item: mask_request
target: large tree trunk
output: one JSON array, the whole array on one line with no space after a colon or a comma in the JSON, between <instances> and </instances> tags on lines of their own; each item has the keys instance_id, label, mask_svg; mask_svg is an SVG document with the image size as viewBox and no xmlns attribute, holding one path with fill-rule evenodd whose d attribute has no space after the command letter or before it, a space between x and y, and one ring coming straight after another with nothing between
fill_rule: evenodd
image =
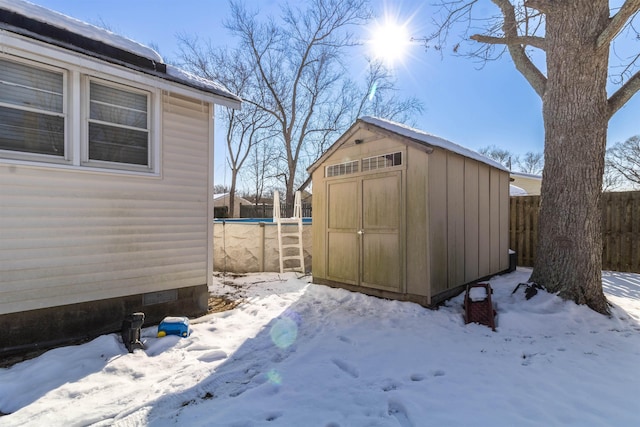
<instances>
[{"instance_id":1,"label":"large tree trunk","mask_svg":"<svg viewBox=\"0 0 640 427\"><path fill-rule=\"evenodd\" d=\"M234 218L236 214L235 211L235 199L236 187L238 171L237 169L232 169L231 184L229 195L229 217Z\"/></svg>"},{"instance_id":2,"label":"large tree trunk","mask_svg":"<svg viewBox=\"0 0 640 427\"><path fill-rule=\"evenodd\" d=\"M293 217L294 205L295 191L293 178L290 178L286 185L286 193L285 197L286 209L285 213L286 217Z\"/></svg>"},{"instance_id":3,"label":"large tree trunk","mask_svg":"<svg viewBox=\"0 0 640 427\"><path fill-rule=\"evenodd\" d=\"M547 13L546 25L547 53L547 85L543 98L543 114L545 129L544 167L541 198L539 239L534 270L531 279L563 297L588 306L601 313L608 313L608 305L602 290L601 277L602 253L601 210L600 206L608 119L606 86L608 63L608 47L596 50L596 39L608 21L609 9L607 0L554 1L552 12Z\"/></svg>"}]
</instances>

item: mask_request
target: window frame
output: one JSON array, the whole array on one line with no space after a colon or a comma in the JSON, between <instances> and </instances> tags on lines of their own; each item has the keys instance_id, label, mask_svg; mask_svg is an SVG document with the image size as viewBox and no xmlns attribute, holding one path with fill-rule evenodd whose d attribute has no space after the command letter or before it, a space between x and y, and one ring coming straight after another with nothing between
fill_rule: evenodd
<instances>
[{"instance_id":1,"label":"window frame","mask_svg":"<svg viewBox=\"0 0 640 427\"><path fill-rule=\"evenodd\" d=\"M143 85L133 86L123 83L110 80L93 75L82 75L82 114L81 159L80 164L84 166L105 169L152 173L157 173L157 167L156 154L159 146L155 137L155 129L161 125L155 117L157 95L154 89ZM89 158L90 145L89 136L89 123L99 123L120 128L128 129L128 127L112 123L94 120L90 118L91 100L91 94L90 87L92 82L105 87L109 87L131 93L146 95L147 105L147 129L140 129L147 132L147 165L93 159Z\"/></svg>"},{"instance_id":2,"label":"window frame","mask_svg":"<svg viewBox=\"0 0 640 427\"><path fill-rule=\"evenodd\" d=\"M325 178L330 178L358 173L359 173L360 169L360 164L359 160L351 160L345 162L334 164L329 165L325 166Z\"/></svg>"},{"instance_id":3,"label":"window frame","mask_svg":"<svg viewBox=\"0 0 640 427\"><path fill-rule=\"evenodd\" d=\"M64 123L63 126L63 155L59 155L40 153L34 153L26 151L0 149L0 158L5 159L24 161L32 161L57 164L71 164L72 160L72 150L69 137L71 117L70 119L69 101L70 97L69 82L70 71L65 68L40 62L19 56L8 54L3 54L0 51L0 59L36 69L57 73L62 75L62 113L53 112L36 108L27 108L13 104L0 102L0 106L20 111L29 111L38 114L44 114L49 116L62 117Z\"/></svg>"},{"instance_id":4,"label":"window frame","mask_svg":"<svg viewBox=\"0 0 640 427\"><path fill-rule=\"evenodd\" d=\"M102 65L94 60L88 60L65 52L53 51L48 47L36 46L26 43L11 44L9 39L7 49L0 49L0 58L29 66L63 74L64 150L64 156L0 149L0 163L9 164L18 164L32 167L59 168L81 172L115 174L157 178L162 175L162 92L168 89L163 85L156 85L154 79L130 70L108 65ZM148 106L147 119L149 136L148 141L148 165L143 166L132 164L111 162L85 161L84 157L88 146L88 124L85 116L88 108L88 87L84 84L90 78L95 79L101 83L123 87L127 90L139 91L146 94Z\"/></svg>"},{"instance_id":5,"label":"window frame","mask_svg":"<svg viewBox=\"0 0 640 427\"><path fill-rule=\"evenodd\" d=\"M404 162L404 155L402 150L389 153L389 152L384 154L362 158L361 161L361 166L362 172L368 172L402 166ZM396 165L396 156L399 156L399 161ZM393 164L387 164L390 159Z\"/></svg>"}]
</instances>

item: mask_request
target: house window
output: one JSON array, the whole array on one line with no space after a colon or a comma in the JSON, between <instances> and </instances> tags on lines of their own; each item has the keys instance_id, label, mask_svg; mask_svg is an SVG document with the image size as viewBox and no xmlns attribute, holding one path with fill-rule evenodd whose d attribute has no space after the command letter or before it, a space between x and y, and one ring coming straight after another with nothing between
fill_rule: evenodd
<instances>
[{"instance_id":1,"label":"house window","mask_svg":"<svg viewBox=\"0 0 640 427\"><path fill-rule=\"evenodd\" d=\"M64 158L65 154L65 132L64 83L65 74L61 72L7 60L0 57L0 150L6 150L15 154L22 153L29 153L33 155L49 155ZM8 157L16 157L9 154Z\"/></svg>"},{"instance_id":2,"label":"house window","mask_svg":"<svg viewBox=\"0 0 640 427\"><path fill-rule=\"evenodd\" d=\"M326 167L326 177L330 177L356 173L358 172L358 161L349 161L351 162L340 163L342 164L331 165Z\"/></svg>"},{"instance_id":3,"label":"house window","mask_svg":"<svg viewBox=\"0 0 640 427\"><path fill-rule=\"evenodd\" d=\"M397 152L395 153L388 154L372 157L362 159L362 170L365 171L387 168L395 166L398 166L402 164L402 152Z\"/></svg>"},{"instance_id":4,"label":"house window","mask_svg":"<svg viewBox=\"0 0 640 427\"><path fill-rule=\"evenodd\" d=\"M150 94L130 88L102 83L91 79L89 88L88 140L87 144L88 162L109 162L108 167L114 167L113 163L131 166L125 168L137 169L141 166L147 169L151 167L149 117Z\"/></svg>"}]
</instances>

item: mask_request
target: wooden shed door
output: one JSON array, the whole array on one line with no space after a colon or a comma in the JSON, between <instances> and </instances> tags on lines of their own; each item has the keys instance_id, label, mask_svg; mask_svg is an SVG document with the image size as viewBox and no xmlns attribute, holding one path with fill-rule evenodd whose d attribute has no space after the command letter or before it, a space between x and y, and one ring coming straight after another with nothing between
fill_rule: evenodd
<instances>
[{"instance_id":1,"label":"wooden shed door","mask_svg":"<svg viewBox=\"0 0 640 427\"><path fill-rule=\"evenodd\" d=\"M400 239L402 197L401 184L401 171L366 176L362 178L361 185L362 192L361 203L362 208L360 233L361 247L360 285L364 286L400 292L402 281L402 255Z\"/></svg>"},{"instance_id":2,"label":"wooden shed door","mask_svg":"<svg viewBox=\"0 0 640 427\"><path fill-rule=\"evenodd\" d=\"M327 183L328 204L327 253L327 278L334 281L380 289L401 292L402 283L403 259L401 247L401 218L402 206L401 171L394 171Z\"/></svg>"},{"instance_id":3,"label":"wooden shed door","mask_svg":"<svg viewBox=\"0 0 640 427\"><path fill-rule=\"evenodd\" d=\"M328 223L327 228L327 279L354 285L358 285L359 247L358 243L359 217L358 201L359 193L358 188L359 180L357 178L348 180L332 181L327 182Z\"/></svg>"}]
</instances>

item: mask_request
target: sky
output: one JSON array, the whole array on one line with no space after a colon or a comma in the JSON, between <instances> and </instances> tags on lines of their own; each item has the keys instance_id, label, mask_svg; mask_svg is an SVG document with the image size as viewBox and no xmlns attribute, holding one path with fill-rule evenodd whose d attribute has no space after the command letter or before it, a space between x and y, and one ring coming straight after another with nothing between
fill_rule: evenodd
<instances>
[{"instance_id":1,"label":"sky","mask_svg":"<svg viewBox=\"0 0 640 427\"><path fill-rule=\"evenodd\" d=\"M607 317L541 290L527 301L524 287L513 289L530 276L531 269L519 269L513 273L491 278L492 302L497 312L495 332L483 325L463 322L463 293L435 311L409 302L392 301L309 283L309 277L297 277L295 273L263 273L217 276L209 291L241 302L235 309L190 320L191 334L185 338L173 335L157 338L157 326L144 324L140 336L145 348L128 353L118 333L105 335L85 344L54 349L36 358L0 370L0 413L2 426L153 426L278 427L301 426L336 427L359 426L396 427L423 426L601 426L634 427L638 425L640 330L640 274L603 272L603 285L614 315Z\"/></svg>"},{"instance_id":2,"label":"sky","mask_svg":"<svg viewBox=\"0 0 640 427\"><path fill-rule=\"evenodd\" d=\"M441 53L426 49L418 42L409 45L404 60L394 67L401 95L415 96L424 103L425 110L416 120L416 127L474 150L493 145L506 149L515 154L543 151L544 133L540 98L516 69L508 56L487 64L481 69L470 59L453 55L450 48ZM105 25L113 31L144 44L156 45L163 57L176 60L179 53L176 34L196 35L202 40L210 40L215 47L235 44L222 24L230 11L226 0L183 0L179 2L166 0L30 0L34 3L96 25ZM426 1L418 0L372 0L378 22L385 22L385 15L394 17L408 27L409 36L419 38L433 32L433 10ZM608 145L620 142L640 133L640 94L636 94L609 122ZM277 15L282 0L247 0L248 6L259 8L266 15ZM221 138L216 139L216 177L220 177L221 169L224 165L225 149ZM359 65L355 65L353 72L357 74ZM363 48L360 53L363 57L366 52Z\"/></svg>"}]
</instances>

